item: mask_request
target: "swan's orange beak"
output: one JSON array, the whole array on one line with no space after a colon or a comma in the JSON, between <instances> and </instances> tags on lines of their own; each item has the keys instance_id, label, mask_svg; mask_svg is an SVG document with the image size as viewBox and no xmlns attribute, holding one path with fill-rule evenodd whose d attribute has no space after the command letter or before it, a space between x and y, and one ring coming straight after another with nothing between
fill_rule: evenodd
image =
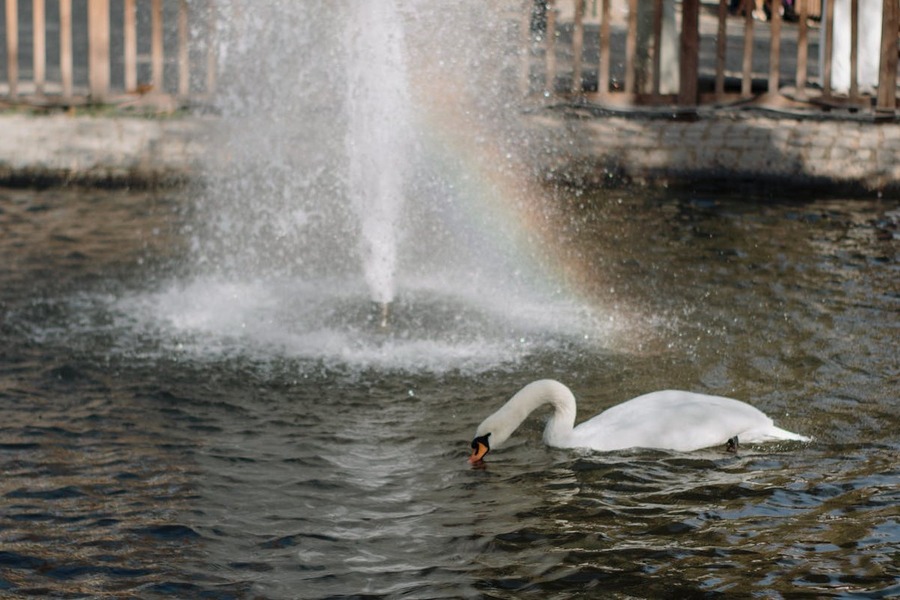
<instances>
[{"instance_id":1,"label":"swan's orange beak","mask_svg":"<svg viewBox=\"0 0 900 600\"><path fill-rule=\"evenodd\" d=\"M476 464L482 461L483 457L488 453L490 449L488 441L489 434L478 437L473 440L471 445L472 451L467 461L471 464Z\"/></svg>"}]
</instances>

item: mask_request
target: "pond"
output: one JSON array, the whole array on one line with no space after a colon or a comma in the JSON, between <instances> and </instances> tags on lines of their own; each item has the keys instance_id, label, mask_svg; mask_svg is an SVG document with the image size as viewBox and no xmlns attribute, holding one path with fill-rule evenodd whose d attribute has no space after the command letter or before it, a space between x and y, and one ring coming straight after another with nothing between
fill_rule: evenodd
<instances>
[{"instance_id":1,"label":"pond","mask_svg":"<svg viewBox=\"0 0 900 600\"><path fill-rule=\"evenodd\" d=\"M492 327L495 313L413 294L397 304L391 331L371 334L351 325L312 322L321 312L287 308L293 294L305 302L300 283L198 284L185 257L190 254L190 191L143 192L51 189L0 191L0 595L29 597L392 598L761 597L886 597L900 594L900 417L897 412L900 332L899 203L895 200L739 196L721 192L552 190L558 210L550 228L562 288L593 314L582 333L576 325L553 329L555 307L530 309L529 326ZM543 412L535 415L480 469L469 468L468 447L478 423L524 384L547 376L568 384L579 400L578 422L620 401L657 389L676 388L736 397L756 405L786 429L814 437L811 443L787 442L684 453L636 450L607 453L550 449L541 444ZM366 311L333 301L328 314Z\"/></svg>"}]
</instances>

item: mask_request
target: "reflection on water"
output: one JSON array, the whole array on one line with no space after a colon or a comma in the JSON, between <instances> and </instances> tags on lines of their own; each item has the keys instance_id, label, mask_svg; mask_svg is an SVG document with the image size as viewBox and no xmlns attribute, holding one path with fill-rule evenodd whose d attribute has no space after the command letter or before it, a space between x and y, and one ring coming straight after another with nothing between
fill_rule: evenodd
<instances>
[{"instance_id":1,"label":"reflection on water","mask_svg":"<svg viewBox=\"0 0 900 600\"><path fill-rule=\"evenodd\" d=\"M608 330L605 344L584 343L552 329L511 353L482 352L478 361L435 370L434 348L397 335L387 350L426 356L389 363L244 346L249 337L202 334L180 339L143 309L173 284L185 236L178 219L185 198L134 192L0 191L0 496L0 595L239 598L410 597L567 598L593 593L615 597L890 596L900 593L898 502L898 282L897 202L827 200L750 202L718 195L605 193L591 196L560 191L557 253L580 300L628 316L627 327ZM642 392L671 386L729 395L753 402L788 429L816 436L813 443L745 447L736 456L709 450L688 454L634 451L601 454L547 449L540 443L540 417L526 423L508 448L491 454L486 470L468 469L467 445L476 424L526 381L547 375L569 383L579 398L580 419ZM435 326L410 303L406 322L441 332L444 352L454 349L453 303L430 304L443 317ZM520 343L486 319L481 337L467 334L455 343L501 347Z\"/></svg>"}]
</instances>

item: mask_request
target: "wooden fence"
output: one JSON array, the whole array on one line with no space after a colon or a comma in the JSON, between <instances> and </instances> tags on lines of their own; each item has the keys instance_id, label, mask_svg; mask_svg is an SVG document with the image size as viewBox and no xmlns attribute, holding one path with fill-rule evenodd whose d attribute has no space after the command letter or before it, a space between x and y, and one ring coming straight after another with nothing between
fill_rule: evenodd
<instances>
[{"instance_id":1,"label":"wooden fence","mask_svg":"<svg viewBox=\"0 0 900 600\"><path fill-rule=\"evenodd\" d=\"M836 0L798 0L790 23L785 23L780 10L771 10L769 23L753 19L754 0L742 0L743 17L729 14L730 0L716 2L657 0L619 0L626 14L611 15L612 0L537 0L525 2L531 9L529 33L530 52L523 71L523 88L528 92L559 96L574 96L590 102L617 106L672 105L691 108L700 104L717 105L754 98L760 104L804 103L809 107L844 108L894 113L897 105L898 0L884 0L881 15L882 25L879 31L861 31L859 0L849 0L849 14L835 20ZM849 89L838 92L833 84L835 35L830 23L845 26L848 20L850 29L849 54ZM859 40L861 35L880 38L877 81L872 91L859 89ZM767 69L761 73L758 67L759 38L768 35ZM669 34L669 67L663 64L666 52L665 24L678 30ZM734 60L739 53L740 68L727 68L726 58ZM676 89L664 89L663 80L677 80ZM821 47L821 56L811 56L810 48L814 44ZM595 11L590 25L586 24L588 10ZM704 23L712 31L701 32L701 11ZM818 74L810 75L813 61L818 68ZM813 25L820 38L813 40ZM594 39L590 54L587 42Z\"/></svg>"},{"instance_id":2,"label":"wooden fence","mask_svg":"<svg viewBox=\"0 0 900 600\"><path fill-rule=\"evenodd\" d=\"M522 71L523 91L553 97L575 97L596 103L623 106L663 105L683 107L714 106L747 99L770 104L786 98L812 106L840 107L894 114L897 104L898 0L883 0L881 31L860 31L860 0L796 0L797 22L784 23L778 10L771 11L771 22L758 22L751 15L755 0L742 0L745 17L729 16L729 0L522 0L522 44L529 49ZM0 59L0 101L37 105L112 104L145 101L152 106L176 106L208 101L216 88L215 0L74 0L35 0L1 0L0 31L5 61ZM809 16L821 17L823 23L850 23L849 89L834 89L833 28L816 25L818 36L812 34ZM859 88L859 36L880 38L878 80L871 90ZM835 2L849 3L849 15L835 20ZM759 49L759 38L768 35L768 48ZM810 50L820 46L823 60ZM759 67L760 58L767 58L767 66Z\"/></svg>"},{"instance_id":3,"label":"wooden fence","mask_svg":"<svg viewBox=\"0 0 900 600\"><path fill-rule=\"evenodd\" d=\"M5 4L0 31L5 39L0 51L5 51L5 60L0 67L0 97L8 102L47 106L92 103L119 104L141 100L153 107L171 107L206 100L214 92L216 80L216 58L213 40L214 0L87 0L77 1L73 12L73 0L0 0ZM23 42L19 34L24 31L30 39L30 44ZM48 37L49 30L56 35Z\"/></svg>"}]
</instances>

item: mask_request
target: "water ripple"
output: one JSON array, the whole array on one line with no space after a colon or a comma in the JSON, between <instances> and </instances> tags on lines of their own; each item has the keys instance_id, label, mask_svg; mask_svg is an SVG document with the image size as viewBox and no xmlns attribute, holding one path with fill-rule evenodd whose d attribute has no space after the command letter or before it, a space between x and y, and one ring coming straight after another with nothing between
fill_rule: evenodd
<instances>
[{"instance_id":1,"label":"water ripple","mask_svg":"<svg viewBox=\"0 0 900 600\"><path fill-rule=\"evenodd\" d=\"M134 299L144 311L172 284L170 263L153 283L135 265L178 246L137 232L169 227L173 201L151 195L0 190L4 226L0 254L16 258L0 267L0 597L247 598L543 598L890 597L900 594L897 549L900 545L896 326L896 243L866 239L868 223L886 209L881 202L804 202L801 212L833 215L819 220L784 218L789 205L713 202L700 212L675 200L616 192L622 203L581 197L586 212L569 229L573 260L603 267L584 294L610 300L651 318L628 349L527 341L525 352L513 338L478 346L484 321L470 322L466 338L426 345L398 342L350 349L348 363L332 345L320 361L314 334L294 354L269 347L248 350L200 335L182 340L120 311ZM687 454L635 451L602 454L548 449L541 442L541 414L523 426L505 449L490 453L485 469L471 469L464 458L476 423L524 382L544 375L566 379L578 392L581 417L653 388L686 387L747 398L789 428L816 436L813 443L742 447L736 456L713 450ZM442 304L425 316L404 305L408 326L452 335L453 308ZM262 311L251 314L273 340L285 338ZM481 365L458 356L430 371L454 345ZM301 281L279 289L287 307ZM68 257L75 243L85 259ZM348 306L319 307L338 314Z\"/></svg>"}]
</instances>

